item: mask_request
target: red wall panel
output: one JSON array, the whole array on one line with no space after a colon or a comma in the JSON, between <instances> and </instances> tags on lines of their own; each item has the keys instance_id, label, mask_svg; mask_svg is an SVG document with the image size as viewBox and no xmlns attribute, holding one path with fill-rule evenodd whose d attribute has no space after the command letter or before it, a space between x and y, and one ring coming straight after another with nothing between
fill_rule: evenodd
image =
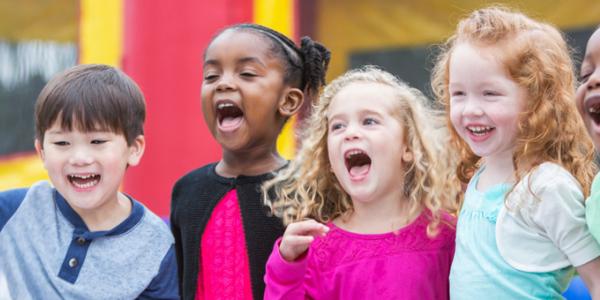
<instances>
[{"instance_id":1,"label":"red wall panel","mask_svg":"<svg viewBox=\"0 0 600 300\"><path fill-rule=\"evenodd\" d=\"M202 78L202 63L203 51L214 34L227 25L235 23L252 21L252 0L234 0L222 1L192 0L170 1L126 0L124 11L124 29L123 70L137 82L145 95L147 103L147 117L145 132L147 147L141 164L128 170L125 182L124 190L145 204L153 211L163 217L168 216L169 210L171 189L176 180L187 172L202 165L219 159L221 154L220 147L213 139L204 123L200 102L200 89Z\"/></svg>"}]
</instances>

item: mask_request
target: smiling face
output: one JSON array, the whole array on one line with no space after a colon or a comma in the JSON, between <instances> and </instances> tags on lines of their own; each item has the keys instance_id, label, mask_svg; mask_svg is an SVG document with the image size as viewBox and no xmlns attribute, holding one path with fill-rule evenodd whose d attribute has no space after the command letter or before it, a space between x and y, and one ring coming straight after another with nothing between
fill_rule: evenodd
<instances>
[{"instance_id":1,"label":"smiling face","mask_svg":"<svg viewBox=\"0 0 600 300\"><path fill-rule=\"evenodd\" d=\"M212 41L205 54L204 69L204 77L202 85L202 104L205 121L216 140L221 144L225 151L242 151L264 146L273 147L284 120L280 110L288 93L291 88L285 85L283 81L284 75L282 66L278 57L272 54L271 45L268 39L250 31L242 30L226 30Z\"/></svg>"},{"instance_id":2,"label":"smiling face","mask_svg":"<svg viewBox=\"0 0 600 300\"><path fill-rule=\"evenodd\" d=\"M340 90L333 98L327 111L328 129L327 140L328 154L332 169L341 186L350 196L355 204L375 201L385 198L399 199L403 191L402 187L404 170L403 166L405 161L413 159L405 143L404 128L393 114L397 109L393 102L398 96L390 86L378 83L355 82L348 85Z\"/></svg>"},{"instance_id":3,"label":"smiling face","mask_svg":"<svg viewBox=\"0 0 600 300\"><path fill-rule=\"evenodd\" d=\"M486 48L474 47L467 43L461 43L453 50L450 62L449 69L450 119L455 130L458 134L469 146L472 151L478 156L490 159L511 159L515 146L519 116L525 104L526 90L511 79L499 61L493 57L496 52Z\"/></svg>"},{"instance_id":4,"label":"smiling face","mask_svg":"<svg viewBox=\"0 0 600 300\"><path fill-rule=\"evenodd\" d=\"M581 84L577 89L576 98L577 107L583 119L588 132L594 143L596 150L600 150L600 30L598 28L590 38L587 45L584 59L581 66L580 72Z\"/></svg>"},{"instance_id":5,"label":"smiling face","mask_svg":"<svg viewBox=\"0 0 600 300\"><path fill-rule=\"evenodd\" d=\"M145 144L143 136L139 136L128 146L124 135L106 131L83 132L78 129L66 130L60 126L60 119L44 133L43 146L37 139L35 145L54 186L74 210L81 215L106 212L117 203L118 190L128 165L137 165L143 153Z\"/></svg>"}]
</instances>

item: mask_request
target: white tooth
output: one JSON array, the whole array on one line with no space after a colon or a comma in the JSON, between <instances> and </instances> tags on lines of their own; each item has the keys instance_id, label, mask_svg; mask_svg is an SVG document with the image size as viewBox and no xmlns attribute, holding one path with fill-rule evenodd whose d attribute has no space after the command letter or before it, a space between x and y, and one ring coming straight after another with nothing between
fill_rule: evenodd
<instances>
[{"instance_id":1,"label":"white tooth","mask_svg":"<svg viewBox=\"0 0 600 300\"><path fill-rule=\"evenodd\" d=\"M492 127L486 126L469 126L468 129L474 133L483 133L492 129Z\"/></svg>"},{"instance_id":2,"label":"white tooth","mask_svg":"<svg viewBox=\"0 0 600 300\"><path fill-rule=\"evenodd\" d=\"M348 153L347 151L346 158L348 158L355 155L363 153L363 151L361 150L350 150Z\"/></svg>"},{"instance_id":3,"label":"white tooth","mask_svg":"<svg viewBox=\"0 0 600 300\"><path fill-rule=\"evenodd\" d=\"M486 132L487 132L493 128L494 127L484 126L469 126L466 128L474 134L479 136L482 135L486 134Z\"/></svg>"},{"instance_id":4,"label":"white tooth","mask_svg":"<svg viewBox=\"0 0 600 300\"><path fill-rule=\"evenodd\" d=\"M222 109L227 107L231 107L235 106L231 103L221 103L217 105L218 110L219 109Z\"/></svg>"},{"instance_id":5,"label":"white tooth","mask_svg":"<svg viewBox=\"0 0 600 300\"><path fill-rule=\"evenodd\" d=\"M81 184L74 182L72 183L79 188L89 188L95 186L100 181L96 180L94 180L92 181L87 183Z\"/></svg>"}]
</instances>

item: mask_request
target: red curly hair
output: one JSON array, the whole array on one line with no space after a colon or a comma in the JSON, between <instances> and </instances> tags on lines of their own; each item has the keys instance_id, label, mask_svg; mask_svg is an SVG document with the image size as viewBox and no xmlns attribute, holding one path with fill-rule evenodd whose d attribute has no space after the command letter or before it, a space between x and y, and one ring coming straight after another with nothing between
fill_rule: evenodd
<instances>
[{"instance_id":1,"label":"red curly hair","mask_svg":"<svg viewBox=\"0 0 600 300\"><path fill-rule=\"evenodd\" d=\"M438 58L432 74L432 88L438 100L445 106L452 144L458 151L460 158L457 168L457 177L462 183L467 183L473 175L481 160L458 135L449 121L449 66L454 47L462 43L468 43L473 46L494 50L512 80L527 91L526 104L519 120L516 144L513 154L513 163L517 182L526 174L543 162L557 163L570 172L580 184L586 197L589 193L590 185L596 170L593 145L586 132L573 100L576 82L569 49L561 32L551 25L534 20L521 13L502 7L495 6L475 11L458 23L456 33L446 41Z\"/></svg>"}]
</instances>

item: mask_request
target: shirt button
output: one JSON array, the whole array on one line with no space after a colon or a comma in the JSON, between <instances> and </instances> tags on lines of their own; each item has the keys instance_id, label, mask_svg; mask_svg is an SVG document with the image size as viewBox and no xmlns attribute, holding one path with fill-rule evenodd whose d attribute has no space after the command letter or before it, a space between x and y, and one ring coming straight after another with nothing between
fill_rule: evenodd
<instances>
[{"instance_id":1,"label":"shirt button","mask_svg":"<svg viewBox=\"0 0 600 300\"><path fill-rule=\"evenodd\" d=\"M77 239L77 243L80 245L81 245L85 244L86 240L84 239L86 238L80 237Z\"/></svg>"},{"instance_id":2,"label":"shirt button","mask_svg":"<svg viewBox=\"0 0 600 300\"><path fill-rule=\"evenodd\" d=\"M71 258L68 263L71 268L75 268L78 264L78 262L76 258Z\"/></svg>"}]
</instances>

